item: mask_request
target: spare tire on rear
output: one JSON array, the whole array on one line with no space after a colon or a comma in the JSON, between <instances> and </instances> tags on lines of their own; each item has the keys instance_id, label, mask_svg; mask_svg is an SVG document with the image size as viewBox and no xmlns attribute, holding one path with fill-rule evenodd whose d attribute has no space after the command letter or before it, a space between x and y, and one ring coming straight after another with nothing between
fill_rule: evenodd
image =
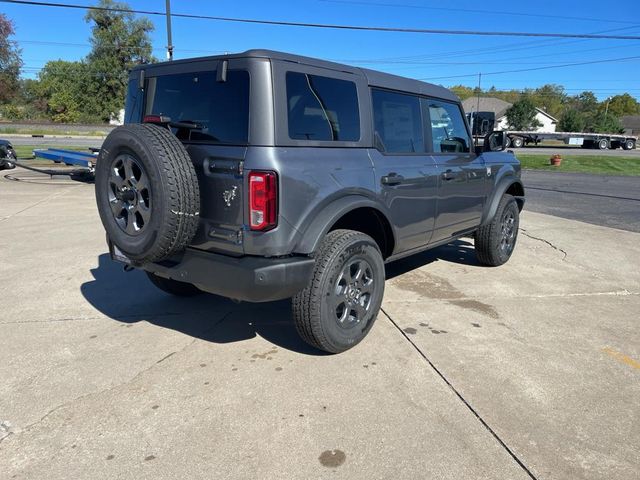
<instances>
[{"instance_id":1,"label":"spare tire on rear","mask_svg":"<svg viewBox=\"0 0 640 480\"><path fill-rule=\"evenodd\" d=\"M109 238L127 257L138 264L160 261L184 249L193 239L199 224L200 196L198 182L195 169L185 148L169 129L150 124L130 124L115 128L105 140L96 163L95 178L96 200L100 217Z\"/></svg>"}]
</instances>

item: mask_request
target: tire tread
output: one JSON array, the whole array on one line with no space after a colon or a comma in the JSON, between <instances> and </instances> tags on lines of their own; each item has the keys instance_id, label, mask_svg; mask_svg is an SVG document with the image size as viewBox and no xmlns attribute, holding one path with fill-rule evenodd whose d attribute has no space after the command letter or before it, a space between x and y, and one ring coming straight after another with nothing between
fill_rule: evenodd
<instances>
[{"instance_id":1,"label":"tire tread","mask_svg":"<svg viewBox=\"0 0 640 480\"><path fill-rule=\"evenodd\" d=\"M497 237L500 232L500 220L504 211L508 204L515 201L514 197L508 194L504 194L500 201L494 217L491 222L480 227L476 231L474 236L475 242L475 248L477 259L481 264L489 266L498 266L506 263L499 257L496 246L497 242Z\"/></svg>"},{"instance_id":2,"label":"tire tread","mask_svg":"<svg viewBox=\"0 0 640 480\"><path fill-rule=\"evenodd\" d=\"M338 229L328 233L321 243L319 248L313 255L316 261L312 277L306 288L292 298L292 308L294 321L297 332L305 342L319 349L333 353L338 353L344 350L333 344L328 337L322 326L321 315L321 305L323 298L322 284L324 273L331 264L341 253L346 246L357 239L366 239L378 247L366 234L352 230Z\"/></svg>"},{"instance_id":3,"label":"tire tread","mask_svg":"<svg viewBox=\"0 0 640 480\"><path fill-rule=\"evenodd\" d=\"M156 240L146 252L133 258L136 262L145 263L159 261L185 249L193 239L198 228L199 224L200 194L198 181L194 166L187 151L180 141L166 128L151 124L128 124L118 129L126 129L153 152L153 159L160 171L160 181L166 193L166 202L161 213L155 210L153 214L164 214L164 220ZM125 252L127 247L118 245Z\"/></svg>"}]
</instances>

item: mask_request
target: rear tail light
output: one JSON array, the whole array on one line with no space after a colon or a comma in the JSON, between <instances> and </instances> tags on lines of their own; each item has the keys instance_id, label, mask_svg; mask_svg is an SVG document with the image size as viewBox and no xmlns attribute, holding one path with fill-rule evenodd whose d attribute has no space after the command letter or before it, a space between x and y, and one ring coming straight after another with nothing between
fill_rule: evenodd
<instances>
[{"instance_id":1,"label":"rear tail light","mask_svg":"<svg viewBox=\"0 0 640 480\"><path fill-rule=\"evenodd\" d=\"M143 119L143 123L163 124L167 124L171 122L171 118L166 116L158 115L146 115Z\"/></svg>"},{"instance_id":2,"label":"rear tail light","mask_svg":"<svg viewBox=\"0 0 640 480\"><path fill-rule=\"evenodd\" d=\"M275 172L254 172L249 172L249 204L250 226L251 230L264 231L276 227L277 223L277 178Z\"/></svg>"}]
</instances>

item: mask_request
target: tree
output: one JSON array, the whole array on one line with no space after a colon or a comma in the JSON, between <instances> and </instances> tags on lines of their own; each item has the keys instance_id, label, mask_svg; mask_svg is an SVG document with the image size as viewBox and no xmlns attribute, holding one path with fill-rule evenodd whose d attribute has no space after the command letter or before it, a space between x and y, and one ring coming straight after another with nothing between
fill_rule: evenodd
<instances>
[{"instance_id":1,"label":"tree","mask_svg":"<svg viewBox=\"0 0 640 480\"><path fill-rule=\"evenodd\" d=\"M506 111L507 120L511 129L523 131L533 130L541 125L541 124L536 117L537 113L536 107L528 95L524 95L510 107Z\"/></svg>"},{"instance_id":2,"label":"tree","mask_svg":"<svg viewBox=\"0 0 640 480\"><path fill-rule=\"evenodd\" d=\"M39 81L35 89L37 97L43 100L46 105L46 112L54 122L72 123L89 120L85 112L91 109L91 102L97 102L95 98L87 94L88 86L90 82L88 66L82 62L71 62L59 60L47 62L39 74Z\"/></svg>"},{"instance_id":3,"label":"tree","mask_svg":"<svg viewBox=\"0 0 640 480\"><path fill-rule=\"evenodd\" d=\"M532 94L532 99L536 106L537 106L552 116L556 117L560 116L563 111L565 102L567 97L562 86L553 84L547 84L535 90Z\"/></svg>"},{"instance_id":4,"label":"tree","mask_svg":"<svg viewBox=\"0 0 640 480\"><path fill-rule=\"evenodd\" d=\"M475 91L471 88L466 86L460 85L450 87L450 89L463 101L473 96L474 92Z\"/></svg>"},{"instance_id":5,"label":"tree","mask_svg":"<svg viewBox=\"0 0 640 480\"><path fill-rule=\"evenodd\" d=\"M90 113L99 116L102 120L107 121L123 109L129 70L136 65L155 61L152 55L152 47L149 35L155 28L148 19L137 19L129 12L89 9L85 19L89 23L93 23L91 43L93 48L85 60L92 80L88 86L88 92L96 101ZM110 9L129 10L129 5L111 0L99 0L98 7Z\"/></svg>"},{"instance_id":6,"label":"tree","mask_svg":"<svg viewBox=\"0 0 640 480\"><path fill-rule=\"evenodd\" d=\"M596 115L591 123L588 128L589 131L597 133L607 133L616 134L623 133L624 130L618 118L610 114L605 114L605 112L601 112Z\"/></svg>"},{"instance_id":7,"label":"tree","mask_svg":"<svg viewBox=\"0 0 640 480\"><path fill-rule=\"evenodd\" d=\"M568 109L562 116L558 124L558 130L562 132L582 132L586 125L586 121L583 114L579 111L572 109Z\"/></svg>"},{"instance_id":8,"label":"tree","mask_svg":"<svg viewBox=\"0 0 640 480\"><path fill-rule=\"evenodd\" d=\"M9 39L15 32L13 22L7 18L4 14L0 13L0 102L5 103L13 99L19 90L19 80L20 70L22 66L21 51L17 46L16 42Z\"/></svg>"},{"instance_id":9,"label":"tree","mask_svg":"<svg viewBox=\"0 0 640 480\"><path fill-rule=\"evenodd\" d=\"M630 94L626 93L625 94L612 97L609 102L608 113L615 117L621 117L627 115L635 115L640 114L640 103L633 97ZM605 104L605 111L606 109L606 101L602 103Z\"/></svg>"},{"instance_id":10,"label":"tree","mask_svg":"<svg viewBox=\"0 0 640 480\"><path fill-rule=\"evenodd\" d=\"M596 112L598 105L598 101L594 93L590 91L585 91L573 98L571 102L580 112L587 114L591 113L592 115Z\"/></svg>"}]
</instances>

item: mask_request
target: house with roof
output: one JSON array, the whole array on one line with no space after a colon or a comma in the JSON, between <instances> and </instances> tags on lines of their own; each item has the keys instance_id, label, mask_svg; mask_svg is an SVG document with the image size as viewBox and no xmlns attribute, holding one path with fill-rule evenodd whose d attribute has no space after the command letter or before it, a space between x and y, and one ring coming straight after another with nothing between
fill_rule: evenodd
<instances>
[{"instance_id":1,"label":"house with roof","mask_svg":"<svg viewBox=\"0 0 640 480\"><path fill-rule=\"evenodd\" d=\"M630 115L628 116L623 116L621 119L621 123L624 129L624 134L634 136L640 136L640 115Z\"/></svg>"},{"instance_id":2,"label":"house with roof","mask_svg":"<svg viewBox=\"0 0 640 480\"><path fill-rule=\"evenodd\" d=\"M478 97L472 97L463 101L463 107L467 115L473 112L490 112L494 113L496 118L495 127L496 130L508 130L510 129L506 115L506 112L512 104L497 98L491 97L480 97L478 109ZM536 108L537 113L536 117L541 126L533 130L539 132L555 132L558 120L540 108Z\"/></svg>"}]
</instances>

